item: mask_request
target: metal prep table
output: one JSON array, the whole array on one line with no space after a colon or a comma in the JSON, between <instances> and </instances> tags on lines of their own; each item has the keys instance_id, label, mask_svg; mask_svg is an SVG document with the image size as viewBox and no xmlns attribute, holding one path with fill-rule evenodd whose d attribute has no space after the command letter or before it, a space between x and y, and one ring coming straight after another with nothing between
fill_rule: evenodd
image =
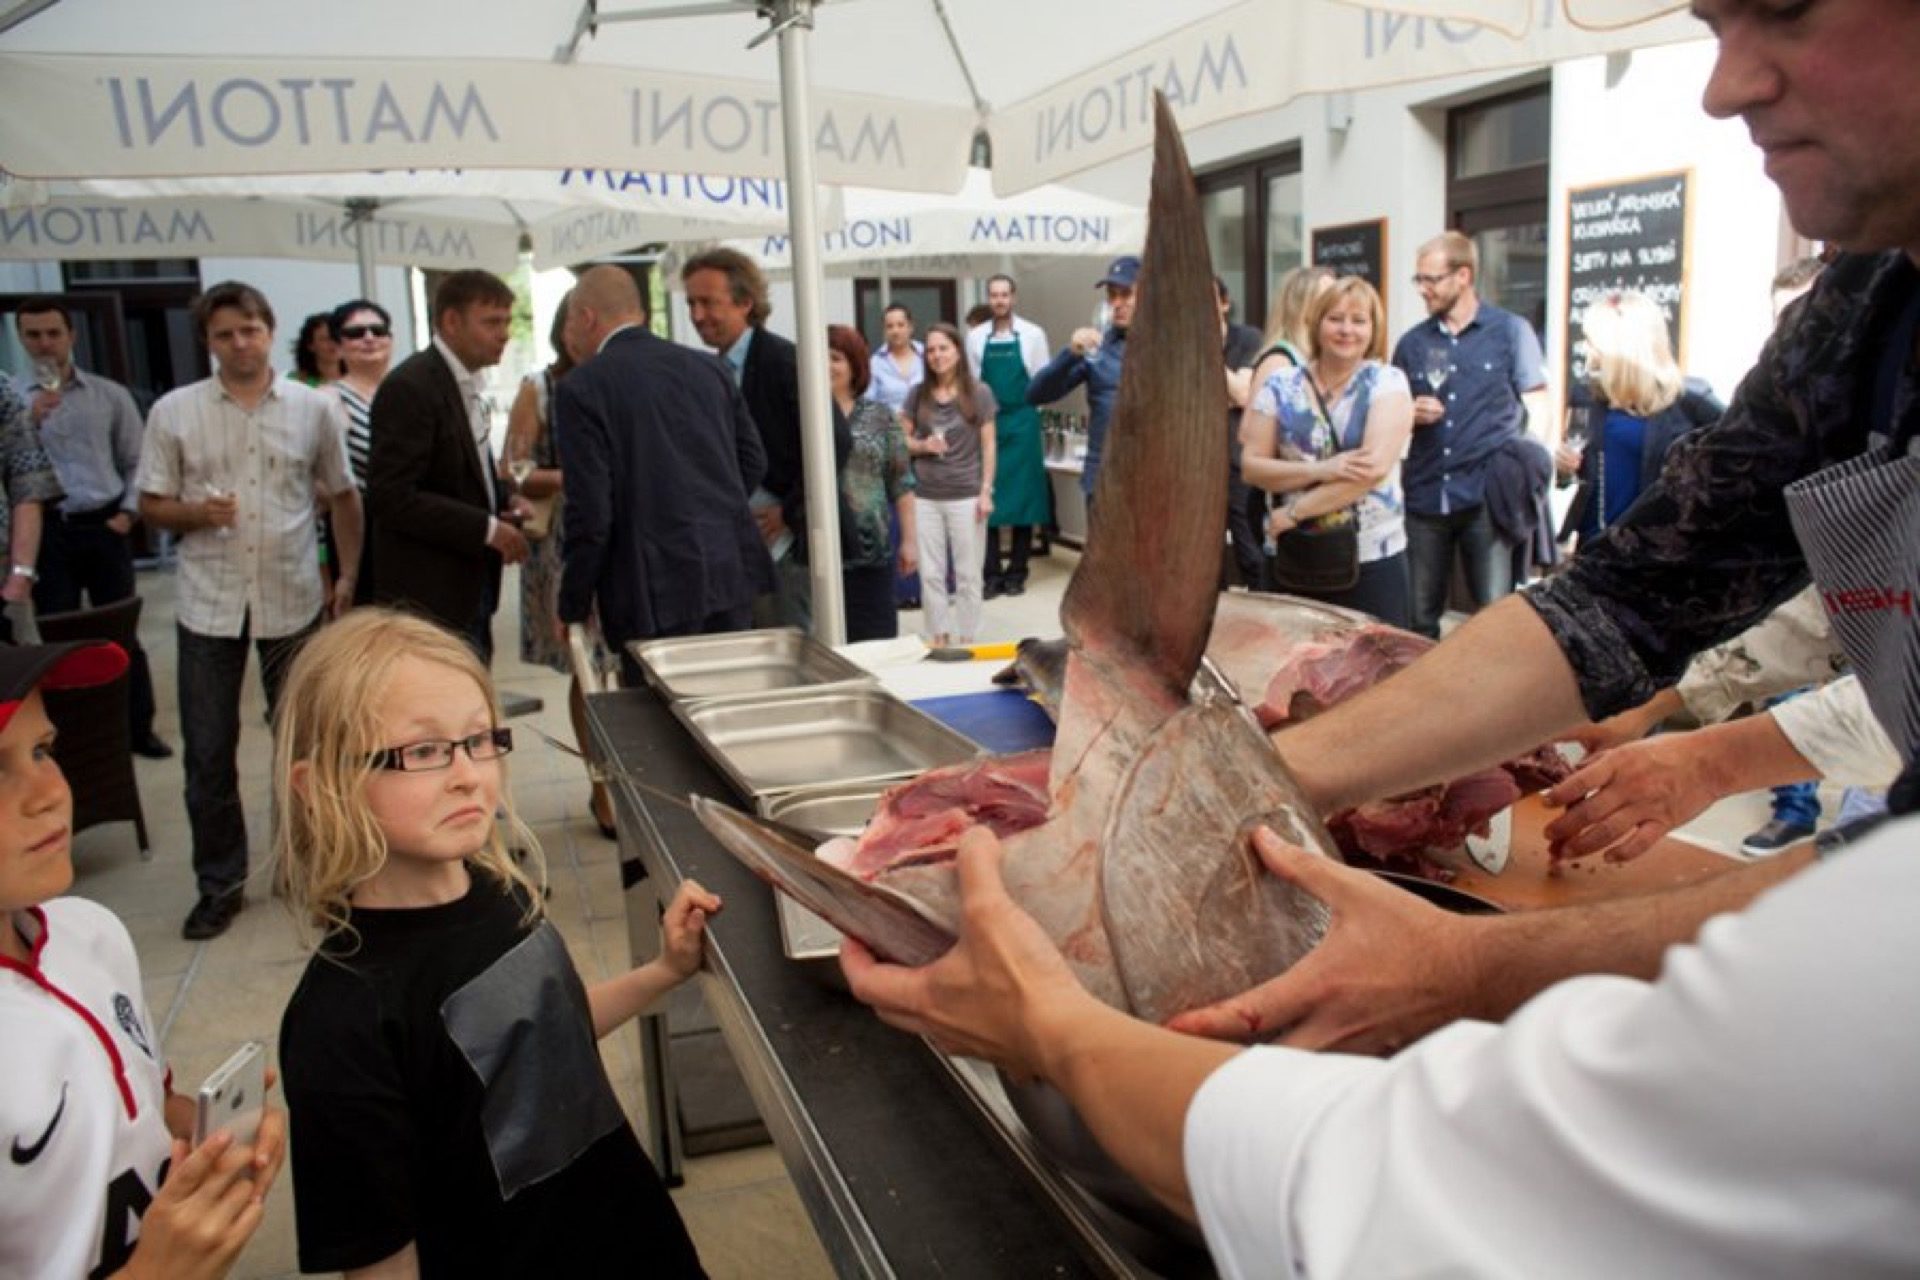
<instances>
[{"instance_id":1,"label":"metal prep table","mask_svg":"<svg viewBox=\"0 0 1920 1280\"><path fill-rule=\"evenodd\" d=\"M771 891L722 850L686 808L633 785L736 801L655 692L648 689L590 695L587 708L596 746L608 763L618 812L621 859L641 864L654 894L629 893L630 928L638 957L657 950L657 904L689 875L723 896L727 906L709 932L709 962L699 986L834 1266L842 1276L1065 1277L1205 1274L1204 1259L1132 1230L1052 1172L969 1065L944 1059L920 1041L885 1026L868 1010L783 955ZM658 1018L641 1020L648 1074L650 1147L665 1174L678 1169L679 1153L672 1149L672 1066Z\"/></svg>"}]
</instances>

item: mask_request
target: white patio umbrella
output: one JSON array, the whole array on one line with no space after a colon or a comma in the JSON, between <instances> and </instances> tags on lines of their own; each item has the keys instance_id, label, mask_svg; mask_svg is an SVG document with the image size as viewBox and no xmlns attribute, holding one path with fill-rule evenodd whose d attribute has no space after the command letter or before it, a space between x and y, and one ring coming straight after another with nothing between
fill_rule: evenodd
<instances>
[{"instance_id":1,"label":"white patio umbrella","mask_svg":"<svg viewBox=\"0 0 1920 1280\"><path fill-rule=\"evenodd\" d=\"M434 171L159 179L15 180L0 187L0 259L186 257L225 254L358 262L367 292L375 262L447 269L479 267L507 274L526 249L538 267L559 266L652 243L780 230L787 225L785 186L780 180L602 170ZM837 219L838 192L831 191L826 202Z\"/></svg>"},{"instance_id":2,"label":"white patio umbrella","mask_svg":"<svg viewBox=\"0 0 1920 1280\"><path fill-rule=\"evenodd\" d=\"M322 21L284 19L243 0L21 0L0 10L0 164L29 177L149 176L362 170L427 164L516 169L622 162L667 171L772 176L784 171L792 192L812 193L817 182L951 193L960 187L976 127L992 134L996 190L1015 193L1148 145L1151 92L1164 92L1187 129L1284 104L1301 93L1354 89L1700 36L1705 30L1685 17L1662 18L1620 34L1543 20L1518 36L1474 24L1332 0L895 0L629 0L617 11L594 0L520 0L479 10L470 0L332 0ZM791 202L806 479L812 493L834 490L817 251L820 227L813 199ZM826 503L808 528L822 638L841 638L836 518Z\"/></svg>"},{"instance_id":3,"label":"white patio umbrella","mask_svg":"<svg viewBox=\"0 0 1920 1280\"><path fill-rule=\"evenodd\" d=\"M990 171L973 167L959 193L948 197L856 187L841 190L844 217L822 236L818 260L828 276L876 275L907 272L977 275L1005 269L1005 264L1060 257L1106 258L1138 250L1145 240L1145 209L1060 185L1048 185L1010 197L994 196ZM753 257L771 277L791 274L793 241L783 230L758 236L726 239L723 243ZM698 241L672 247L663 260L663 271L672 277Z\"/></svg>"}]
</instances>

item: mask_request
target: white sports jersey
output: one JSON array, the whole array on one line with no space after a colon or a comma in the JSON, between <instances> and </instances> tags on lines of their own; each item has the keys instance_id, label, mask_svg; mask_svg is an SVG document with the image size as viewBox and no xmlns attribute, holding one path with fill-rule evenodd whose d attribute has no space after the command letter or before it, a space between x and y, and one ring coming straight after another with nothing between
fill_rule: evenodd
<instances>
[{"instance_id":1,"label":"white sports jersey","mask_svg":"<svg viewBox=\"0 0 1920 1280\"><path fill-rule=\"evenodd\" d=\"M163 1116L167 1083L131 940L121 922L104 907L78 898L62 898L15 916L12 923L34 950L30 966L0 956L0 1145L8 1149L0 1155L0 1277L68 1278L106 1275L124 1265L138 1235L140 1218L160 1185L171 1147Z\"/></svg>"}]
</instances>

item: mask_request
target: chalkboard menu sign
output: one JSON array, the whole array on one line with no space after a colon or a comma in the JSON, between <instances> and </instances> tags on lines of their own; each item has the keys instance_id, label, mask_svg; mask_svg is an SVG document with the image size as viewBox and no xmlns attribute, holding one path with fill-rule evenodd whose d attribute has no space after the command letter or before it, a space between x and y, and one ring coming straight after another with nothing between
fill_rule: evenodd
<instances>
[{"instance_id":1,"label":"chalkboard menu sign","mask_svg":"<svg viewBox=\"0 0 1920 1280\"><path fill-rule=\"evenodd\" d=\"M1386 297L1385 271L1387 242L1387 219L1381 219L1312 229L1310 240L1311 261L1315 264L1329 266L1340 276L1354 275L1364 279L1380 293L1384 305Z\"/></svg>"},{"instance_id":2,"label":"chalkboard menu sign","mask_svg":"<svg viewBox=\"0 0 1920 1280\"><path fill-rule=\"evenodd\" d=\"M1688 195L1691 171L1681 171L1569 189L1568 297L1565 387L1570 389L1586 376L1586 351L1581 329L1588 304L1613 292L1632 290L1646 294L1663 309L1675 355L1685 365L1681 346L1688 248Z\"/></svg>"}]
</instances>

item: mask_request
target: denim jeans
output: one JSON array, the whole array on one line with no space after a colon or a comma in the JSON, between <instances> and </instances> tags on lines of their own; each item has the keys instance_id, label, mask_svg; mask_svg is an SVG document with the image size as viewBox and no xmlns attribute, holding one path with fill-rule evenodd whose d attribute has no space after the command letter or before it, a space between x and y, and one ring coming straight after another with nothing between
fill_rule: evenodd
<instances>
[{"instance_id":1,"label":"denim jeans","mask_svg":"<svg viewBox=\"0 0 1920 1280\"><path fill-rule=\"evenodd\" d=\"M207 897L240 891L248 873L248 840L238 781L236 759L240 728L240 705L249 644L247 628L236 638L202 636L177 624L178 693L181 713L186 802L192 837L192 859L199 893ZM269 717L275 712L287 668L302 643L317 629L318 617L293 635L255 641Z\"/></svg>"},{"instance_id":2,"label":"denim jeans","mask_svg":"<svg viewBox=\"0 0 1920 1280\"><path fill-rule=\"evenodd\" d=\"M1513 547L1497 536L1485 505L1446 515L1406 514L1408 565L1411 602L1410 630L1438 639L1440 617L1444 614L1456 553L1462 562L1476 611L1513 590Z\"/></svg>"}]
</instances>

